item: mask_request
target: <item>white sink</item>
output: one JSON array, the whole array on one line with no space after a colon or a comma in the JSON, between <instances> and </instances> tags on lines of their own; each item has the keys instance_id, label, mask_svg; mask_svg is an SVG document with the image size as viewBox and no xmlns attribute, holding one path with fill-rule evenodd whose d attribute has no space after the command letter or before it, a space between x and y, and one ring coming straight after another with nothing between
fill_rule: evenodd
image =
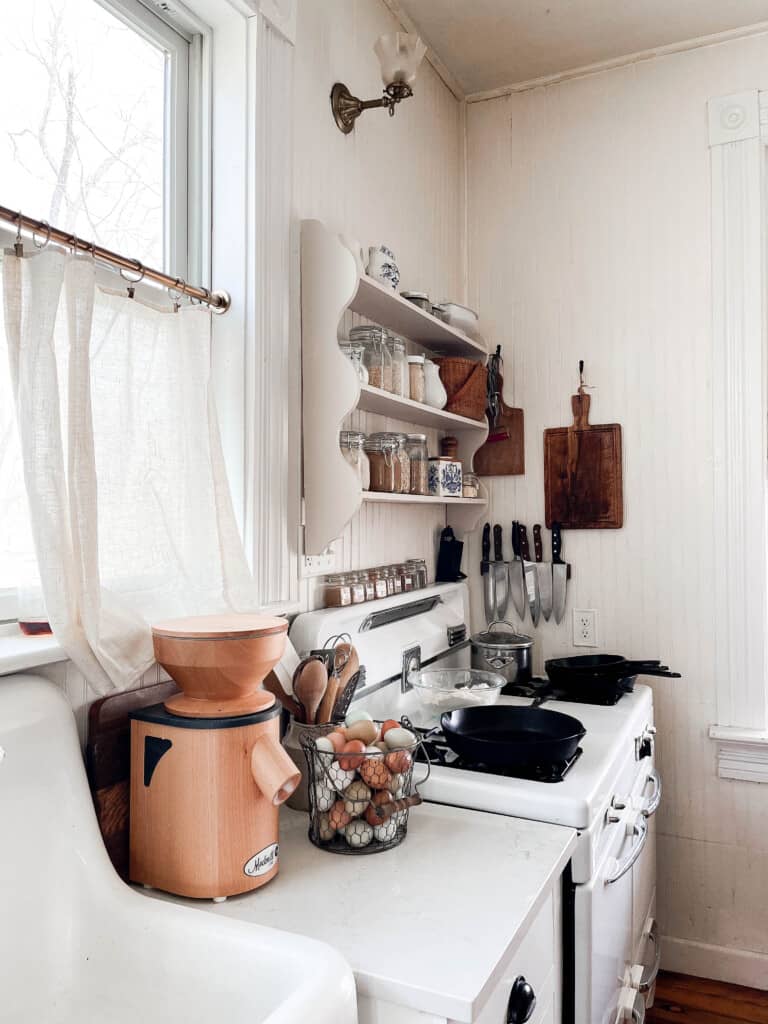
<instances>
[{"instance_id":1,"label":"white sink","mask_svg":"<svg viewBox=\"0 0 768 1024\"><path fill-rule=\"evenodd\" d=\"M70 706L54 684L29 675L0 677L0 1020L19 1024L187 1024L245 1024L311 1021L315 1024L355 1024L357 1016L353 973L341 956L326 944L270 928L222 918L197 910L146 899L119 880L107 856L95 818Z\"/></svg>"}]
</instances>

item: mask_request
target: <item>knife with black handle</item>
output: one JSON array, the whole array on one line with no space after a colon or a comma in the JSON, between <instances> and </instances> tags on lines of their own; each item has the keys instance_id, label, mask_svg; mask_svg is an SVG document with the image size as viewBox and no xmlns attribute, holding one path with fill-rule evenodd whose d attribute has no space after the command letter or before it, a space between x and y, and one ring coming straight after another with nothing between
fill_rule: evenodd
<instances>
[{"instance_id":1,"label":"knife with black handle","mask_svg":"<svg viewBox=\"0 0 768 1024\"><path fill-rule=\"evenodd\" d=\"M535 561L539 587L540 609L545 621L549 621L552 610L552 577L551 566L543 561L542 528L540 524L535 524L533 530Z\"/></svg>"},{"instance_id":2,"label":"knife with black handle","mask_svg":"<svg viewBox=\"0 0 768 1024\"><path fill-rule=\"evenodd\" d=\"M527 603L523 568L520 556L520 529L518 520L512 522L512 542L513 558L509 566L509 587L516 612L522 622L525 617L525 612Z\"/></svg>"},{"instance_id":3,"label":"knife with black handle","mask_svg":"<svg viewBox=\"0 0 768 1024\"><path fill-rule=\"evenodd\" d=\"M502 527L497 523L493 528L494 552L494 561L503 561L503 550Z\"/></svg>"},{"instance_id":4,"label":"knife with black handle","mask_svg":"<svg viewBox=\"0 0 768 1024\"><path fill-rule=\"evenodd\" d=\"M530 560L530 554L527 533L527 529L523 523L519 525L520 551L524 574L525 588L532 619L534 626L538 624L540 613L540 599L538 589L538 579L535 565Z\"/></svg>"},{"instance_id":5,"label":"knife with black handle","mask_svg":"<svg viewBox=\"0 0 768 1024\"><path fill-rule=\"evenodd\" d=\"M483 528L481 545L482 549L481 574L483 578L483 595L486 623L490 625L495 613L495 581L490 571L491 524L486 522Z\"/></svg>"},{"instance_id":6,"label":"knife with black handle","mask_svg":"<svg viewBox=\"0 0 768 1024\"><path fill-rule=\"evenodd\" d=\"M558 625L562 622L565 611L567 575L567 565L562 559L562 540L561 527L558 522L553 522L551 529L552 551L552 576L553 598L553 612L555 621Z\"/></svg>"}]
</instances>

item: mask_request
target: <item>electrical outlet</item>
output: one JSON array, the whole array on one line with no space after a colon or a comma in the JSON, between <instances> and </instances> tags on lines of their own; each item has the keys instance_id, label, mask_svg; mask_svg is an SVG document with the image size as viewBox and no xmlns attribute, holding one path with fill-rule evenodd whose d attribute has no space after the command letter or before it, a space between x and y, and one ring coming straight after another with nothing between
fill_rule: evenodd
<instances>
[{"instance_id":1,"label":"electrical outlet","mask_svg":"<svg viewBox=\"0 0 768 1024\"><path fill-rule=\"evenodd\" d=\"M336 552L334 544L331 544L325 551L317 555L304 555L302 559L302 578L308 578L325 575L333 572L336 565Z\"/></svg>"},{"instance_id":2,"label":"electrical outlet","mask_svg":"<svg viewBox=\"0 0 768 1024\"><path fill-rule=\"evenodd\" d=\"M573 642L574 646L589 647L597 647L597 610L583 610L573 609Z\"/></svg>"}]
</instances>

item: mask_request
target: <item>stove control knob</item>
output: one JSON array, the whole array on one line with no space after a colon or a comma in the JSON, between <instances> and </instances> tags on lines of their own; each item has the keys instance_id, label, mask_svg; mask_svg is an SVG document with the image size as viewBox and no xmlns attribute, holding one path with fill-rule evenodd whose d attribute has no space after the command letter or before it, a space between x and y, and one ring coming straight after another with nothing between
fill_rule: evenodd
<instances>
[{"instance_id":1,"label":"stove control knob","mask_svg":"<svg viewBox=\"0 0 768 1024\"><path fill-rule=\"evenodd\" d=\"M656 728L653 726L646 726L641 736L635 738L635 746L636 760L640 760L654 756L655 744L654 738L656 734Z\"/></svg>"},{"instance_id":2,"label":"stove control knob","mask_svg":"<svg viewBox=\"0 0 768 1024\"><path fill-rule=\"evenodd\" d=\"M524 976L520 975L514 980L507 1005L506 1024L524 1024L531 1018L536 1006L536 996L534 990L526 980Z\"/></svg>"}]
</instances>

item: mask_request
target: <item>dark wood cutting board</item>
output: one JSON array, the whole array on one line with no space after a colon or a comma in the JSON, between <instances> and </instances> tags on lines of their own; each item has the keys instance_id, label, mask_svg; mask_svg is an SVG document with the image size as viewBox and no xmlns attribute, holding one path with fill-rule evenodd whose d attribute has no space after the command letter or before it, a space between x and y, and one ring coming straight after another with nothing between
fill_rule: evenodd
<instances>
[{"instance_id":1,"label":"dark wood cutting board","mask_svg":"<svg viewBox=\"0 0 768 1024\"><path fill-rule=\"evenodd\" d=\"M129 847L130 712L156 704L179 692L175 682L168 681L139 689L110 695L95 702L89 707L88 734L86 749L86 763L98 821L107 851L117 872L124 880L128 881Z\"/></svg>"},{"instance_id":2,"label":"dark wood cutting board","mask_svg":"<svg viewBox=\"0 0 768 1024\"><path fill-rule=\"evenodd\" d=\"M564 529L617 529L623 526L622 434L620 424L591 425L589 420L590 397L581 389L571 399L574 421L572 427L548 428L544 432L545 505L546 526L550 529L553 522L559 522Z\"/></svg>"},{"instance_id":3,"label":"dark wood cutting board","mask_svg":"<svg viewBox=\"0 0 768 1024\"><path fill-rule=\"evenodd\" d=\"M503 400L503 376L498 372L498 413L495 425L490 426L488 438L475 454L473 461L473 470L479 476L523 475L525 471L524 446L524 415L522 409L507 406Z\"/></svg>"}]
</instances>

